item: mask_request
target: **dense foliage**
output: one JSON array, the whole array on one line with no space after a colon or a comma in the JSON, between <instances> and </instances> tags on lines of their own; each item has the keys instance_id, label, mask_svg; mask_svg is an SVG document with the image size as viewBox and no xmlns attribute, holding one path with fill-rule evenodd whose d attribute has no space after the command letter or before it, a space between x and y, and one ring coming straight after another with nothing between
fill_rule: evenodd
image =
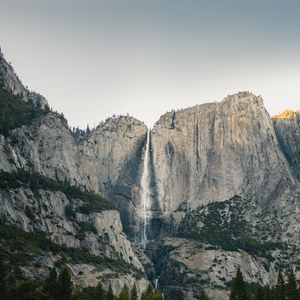
<instances>
[{"instance_id":1,"label":"dense foliage","mask_svg":"<svg viewBox=\"0 0 300 300\"><path fill-rule=\"evenodd\" d=\"M0 260L0 299L3 300L138 300L137 289L135 283L130 292L125 285L118 296L114 295L110 284L108 290L104 290L100 281L96 287L87 287L85 288L75 287L73 283L71 274L66 266L64 266L59 274L57 272L55 268L51 269L46 279L38 281L36 280L16 280L16 278L12 277L6 265ZM141 300L162 300L163 296L159 291L155 290L149 285L146 291L142 295Z\"/></svg>"},{"instance_id":2,"label":"dense foliage","mask_svg":"<svg viewBox=\"0 0 300 300\"><path fill-rule=\"evenodd\" d=\"M227 251L236 251L240 249L252 254L266 257L271 261L273 257L269 256L269 251L276 249L280 249L284 246L278 243L266 242L262 242L253 235L249 225L242 216L243 207L242 206L244 202L238 195L230 200L219 203L214 203L208 204L205 208L201 208L197 211L188 214L183 221L179 229L179 236L181 237L193 239L216 246L218 246ZM230 211L230 215L227 215L226 211ZM201 227L197 226L201 223Z\"/></svg>"},{"instance_id":3,"label":"dense foliage","mask_svg":"<svg viewBox=\"0 0 300 300\"><path fill-rule=\"evenodd\" d=\"M18 97L14 95L10 92L8 92L0 88L0 134L8 137L10 130L21 126L26 125L31 123L33 119L43 115L49 112L48 108L44 110L35 106L30 102L26 103Z\"/></svg>"},{"instance_id":4,"label":"dense foliage","mask_svg":"<svg viewBox=\"0 0 300 300\"><path fill-rule=\"evenodd\" d=\"M240 268L238 268L236 276L231 286L230 300L300 300L300 287L297 282L292 268L286 276L283 275L279 270L277 282L276 286L271 287L269 286L263 286L257 283L254 289L250 286L245 283Z\"/></svg>"},{"instance_id":5,"label":"dense foliage","mask_svg":"<svg viewBox=\"0 0 300 300\"><path fill-rule=\"evenodd\" d=\"M0 189L7 190L22 187L28 188L35 192L41 189L49 190L54 191L60 191L64 193L68 199L81 199L84 203L79 209L80 213L99 212L105 210L116 209L112 203L101 196L88 191L82 191L79 187L72 185L66 181L62 182L49 178L37 173L30 173L20 168L17 172L11 173L0 171Z\"/></svg>"},{"instance_id":6,"label":"dense foliage","mask_svg":"<svg viewBox=\"0 0 300 300\"><path fill-rule=\"evenodd\" d=\"M59 255L62 259L57 262L61 264L66 263L90 263L101 269L107 267L121 274L125 274L133 270L138 273L132 265L130 265L120 258L112 259L107 257L97 256L90 253L85 248L72 248L56 244L46 237L45 233L39 232L31 233L33 232L26 232L14 226L0 223L0 258L4 259L8 264L11 270L15 274L19 274L19 267L22 266L30 265L34 259L37 260L50 255L50 253ZM23 278L20 274L18 277Z\"/></svg>"}]
</instances>

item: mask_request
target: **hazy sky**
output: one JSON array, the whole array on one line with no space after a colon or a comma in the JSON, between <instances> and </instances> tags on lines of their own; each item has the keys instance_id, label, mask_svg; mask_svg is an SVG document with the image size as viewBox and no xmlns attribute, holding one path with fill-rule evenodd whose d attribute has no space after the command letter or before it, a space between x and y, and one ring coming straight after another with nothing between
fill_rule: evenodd
<instances>
[{"instance_id":1,"label":"hazy sky","mask_svg":"<svg viewBox=\"0 0 300 300\"><path fill-rule=\"evenodd\" d=\"M263 96L268 111L272 114L279 112L285 108L300 109L300 0L184 0L180 1L172 0L97 0L0 0L0 44L7 60L11 62L24 84L44 95L54 109L64 113L72 126L77 125L84 128L88 122L91 126L113 114L130 114L151 126L164 112L205 102L220 100L229 94L244 90L248 90Z\"/></svg>"}]
</instances>

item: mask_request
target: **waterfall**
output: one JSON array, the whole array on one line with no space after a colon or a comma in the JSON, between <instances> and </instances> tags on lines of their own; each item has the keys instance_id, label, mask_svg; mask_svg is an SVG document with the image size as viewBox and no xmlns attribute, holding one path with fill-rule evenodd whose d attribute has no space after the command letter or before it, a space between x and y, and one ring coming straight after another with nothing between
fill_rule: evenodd
<instances>
[{"instance_id":1,"label":"waterfall","mask_svg":"<svg viewBox=\"0 0 300 300\"><path fill-rule=\"evenodd\" d=\"M141 242L145 249L147 242L147 230L148 220L149 220L151 216L150 203L150 180L149 169L150 161L149 163L150 155L149 156L150 148L150 130L148 130L147 134L147 138L145 150L144 155L143 170L141 180L141 200L142 204L141 207L141 214L142 218L141 223Z\"/></svg>"},{"instance_id":2,"label":"waterfall","mask_svg":"<svg viewBox=\"0 0 300 300\"><path fill-rule=\"evenodd\" d=\"M159 289L158 288L159 277L155 279L155 289Z\"/></svg>"}]
</instances>

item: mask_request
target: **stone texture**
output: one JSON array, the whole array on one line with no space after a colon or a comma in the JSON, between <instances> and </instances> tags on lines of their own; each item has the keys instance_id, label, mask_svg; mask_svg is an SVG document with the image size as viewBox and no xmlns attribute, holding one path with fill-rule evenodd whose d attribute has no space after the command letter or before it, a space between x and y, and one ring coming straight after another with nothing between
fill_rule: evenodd
<instances>
[{"instance_id":1,"label":"stone texture","mask_svg":"<svg viewBox=\"0 0 300 300\"><path fill-rule=\"evenodd\" d=\"M60 181L66 180L85 189L100 193L115 203L121 213L115 210L85 215L77 213L76 220L69 220L65 215L65 208L69 201L63 193L40 190L38 199L31 190L22 188L8 192L0 190L0 214L6 217L7 221L29 231L42 231L47 233L54 242L70 247L87 248L90 253L110 258L119 257L143 271L141 260L153 280L160 274L159 284L163 288L177 289L180 284L188 300L197 298L201 287L214 299L227 299L228 285L232 279L237 265L241 265L243 274L248 282L257 280L264 284L274 283L277 263L287 266L292 263L299 269L300 255L299 251L300 169L300 113L287 111L272 120L264 107L262 98L245 91L229 96L220 102L210 103L167 113L158 120L151 132L150 154L152 210L152 226L148 232L155 245L145 251L136 245L139 251L134 251L127 237L132 241L138 241L141 215L140 181L147 131L145 124L133 118L124 116L110 118L90 132L77 134L70 130L66 121L61 115L51 112L32 121L30 125L14 129L8 137L0 136L0 169L11 173L21 167L30 172L36 172ZM189 232L188 224L192 224L201 232L205 222L199 217L208 216L209 205L219 204L235 198L242 199L239 214L242 222L246 222L250 237L254 238L263 245L268 242L285 243L285 249L276 248L266 252L273 259L272 263L262 255L248 253L240 249L225 251L221 245L212 245L207 242L177 236L184 225ZM118 277L114 271L109 269L101 270L90 264L69 264L77 282L86 285L94 285L100 280L111 279L116 293L124 283L131 285L135 279L134 274L126 274ZM24 86L0 52L0 86L27 101L31 99L38 105L45 107L44 97L33 96ZM98 234L89 233L81 240L76 237L79 222L93 223ZM221 229L225 227L225 223L233 218L233 208L225 205L222 210ZM26 213L26 206L36 213L32 221ZM44 265L50 267L57 258L49 256ZM146 285L146 278L137 281L140 292ZM34 270L27 267L23 270L29 274ZM40 270L34 269L35 274L39 274ZM79 205L80 201L76 200L74 205Z\"/></svg>"},{"instance_id":2,"label":"stone texture","mask_svg":"<svg viewBox=\"0 0 300 300\"><path fill-rule=\"evenodd\" d=\"M259 195L261 202L268 203L269 197L279 186L283 188L293 184L294 180L280 149L271 119L264 107L262 98L247 92L244 92L229 96L220 102L201 105L183 110L170 112L161 117L154 127L151 134L151 142L154 171L158 193L157 197L164 215L179 209L194 209L201 205L229 199L236 195L247 197L255 197Z\"/></svg>"},{"instance_id":3,"label":"stone texture","mask_svg":"<svg viewBox=\"0 0 300 300\"><path fill-rule=\"evenodd\" d=\"M285 110L285 113L281 115L280 119L278 116L273 117L273 121L275 130L282 150L288 162L291 169L296 177L300 180L300 112L289 111L289 115Z\"/></svg>"},{"instance_id":4,"label":"stone texture","mask_svg":"<svg viewBox=\"0 0 300 300\"><path fill-rule=\"evenodd\" d=\"M13 95L19 96L26 102L31 101L37 106L43 109L47 107L48 103L46 99L41 95L34 92L28 90L22 83L14 71L13 67L6 61L0 47L0 86L6 90L12 92Z\"/></svg>"}]
</instances>

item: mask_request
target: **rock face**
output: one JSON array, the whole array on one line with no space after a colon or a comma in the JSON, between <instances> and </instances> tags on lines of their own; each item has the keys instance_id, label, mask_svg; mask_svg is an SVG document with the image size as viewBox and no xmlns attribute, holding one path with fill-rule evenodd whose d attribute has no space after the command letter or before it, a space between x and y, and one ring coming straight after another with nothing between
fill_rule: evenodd
<instances>
[{"instance_id":1,"label":"rock face","mask_svg":"<svg viewBox=\"0 0 300 300\"><path fill-rule=\"evenodd\" d=\"M59 182L77 186L81 189L109 197L120 210L93 211L91 208L88 214L79 212L83 204L81 200L68 198L63 192L41 187L37 190L32 190L26 186L0 189L0 218L7 224L16 226L29 233L42 232L54 243L66 248L84 250L87 254L80 254L80 258L87 256L85 260L78 262L63 249L59 256L67 257L70 261L69 266L73 271L76 281L88 285L96 285L100 279L105 285L111 284L117 294L124 284L132 285L136 281L139 292L145 289L148 283L145 277L143 268L123 229L123 223L129 235L139 223L139 199L136 185L144 140L148 129L142 122L130 117L117 117L108 119L91 132L72 132L63 116L57 113L49 112L32 120L31 124L22 126L11 131L8 136L0 136L0 172L17 173L23 170L31 174L38 174ZM24 101L45 109L47 103L44 98L28 91L22 84L10 65L6 62L1 52L0 59L0 88L10 92ZM35 264L42 265L43 277L59 258L49 253L44 253L36 263L20 266L25 274L40 276L41 268L34 268ZM71 217L65 212L71 207Z\"/></svg>"},{"instance_id":2,"label":"rock face","mask_svg":"<svg viewBox=\"0 0 300 300\"><path fill-rule=\"evenodd\" d=\"M261 97L257 97L250 93L244 92L225 98L222 102L201 105L176 112L168 113L160 118L153 128L151 138L154 172L157 184L157 189L160 206L164 214L184 209L192 210L200 206L213 202L223 201L232 198L235 194L249 197L259 195L262 201L267 202L269 197L279 186L291 184L293 180L283 156L280 150L271 119L265 109Z\"/></svg>"},{"instance_id":3,"label":"rock face","mask_svg":"<svg viewBox=\"0 0 300 300\"><path fill-rule=\"evenodd\" d=\"M10 172L19 168L38 173L62 181L67 180L97 193L101 193L114 201L121 212L122 220L127 232L133 236L138 229L140 200L138 190L138 177L143 145L146 137L147 129L144 124L131 117L121 117L109 119L102 125L83 137L76 137L68 127L66 120L56 113L48 113L47 115L33 121L31 125L14 130L8 139L2 138L0 142L1 154L1 169Z\"/></svg>"},{"instance_id":4,"label":"rock face","mask_svg":"<svg viewBox=\"0 0 300 300\"><path fill-rule=\"evenodd\" d=\"M24 87L22 83L18 77L15 73L13 67L6 61L0 48L0 86L4 88L6 90L13 93L14 95L19 96L26 102L31 101L37 106L43 109L49 106L47 101L43 96L31 91Z\"/></svg>"},{"instance_id":5,"label":"rock face","mask_svg":"<svg viewBox=\"0 0 300 300\"><path fill-rule=\"evenodd\" d=\"M262 98L247 92L241 92L216 103L210 103L167 113L160 118L150 133L150 167L151 221L148 230L149 242L145 250L138 246L143 205L140 193L140 186L147 135L147 128L145 124L131 117L125 116L110 118L90 132L72 132L65 119L57 113L49 112L27 124L12 130L5 136L0 136L0 171L12 174L22 169L30 174L39 174L60 183L75 185L82 191L90 192L107 197L118 209L107 208L99 210L92 206L82 212L83 200L68 196L63 191L41 187L34 189L25 184L20 187L0 189L0 216L5 219L5 224L15 225L27 232L43 232L54 244L77 250L81 249L93 256L108 259L109 265L91 263L90 259L75 262L70 253L60 252L56 255L45 253L35 262L45 261L44 268L52 266L59 256L65 256L78 284L94 285L100 280L108 285L107 277L117 293L124 283L131 285L137 279L139 292L147 285L144 269L152 282L159 277L159 285L163 290L173 292L180 287L187 299L198 299L204 290L213 299L227 299L229 285L239 264L247 282L274 283L278 266L289 268L291 263L300 270L299 236L300 181L300 113L287 111L272 120L264 107ZM33 97L24 87L10 66L0 53L0 87L20 97L25 101L33 100L33 104L45 107L46 103ZM22 270L28 274L39 274L34 265L25 265ZM116 258L124 268L116 270L111 260ZM131 272L123 272L128 267Z\"/></svg>"},{"instance_id":6,"label":"rock face","mask_svg":"<svg viewBox=\"0 0 300 300\"><path fill-rule=\"evenodd\" d=\"M288 111L290 113L285 112L284 116L279 117L277 116L273 117L273 121L275 130L282 150L289 164L290 168L293 172L296 177L300 180L300 112Z\"/></svg>"},{"instance_id":7,"label":"rock face","mask_svg":"<svg viewBox=\"0 0 300 300\"><path fill-rule=\"evenodd\" d=\"M18 266L30 277L45 276L50 268L56 263L67 258L69 268L74 274L75 282L87 286L95 286L100 279L107 288L110 283L114 288L115 293L119 293L125 283L131 286L136 282L140 293L147 287L147 281L143 276L143 267L134 252L129 241L124 233L120 218L119 212L115 210L105 210L101 212L80 213L80 207L85 203L80 199L71 199L62 192L45 189L32 190L27 188L15 188L0 192L0 217L5 216L5 223L17 226L27 232L42 232L54 243L62 247L56 255L49 251L34 253L29 253L34 257L39 257L32 264L27 261L20 261ZM4 248L5 244L2 239L1 243ZM81 255L79 262L76 257ZM77 253L74 258L71 253Z\"/></svg>"}]
</instances>

